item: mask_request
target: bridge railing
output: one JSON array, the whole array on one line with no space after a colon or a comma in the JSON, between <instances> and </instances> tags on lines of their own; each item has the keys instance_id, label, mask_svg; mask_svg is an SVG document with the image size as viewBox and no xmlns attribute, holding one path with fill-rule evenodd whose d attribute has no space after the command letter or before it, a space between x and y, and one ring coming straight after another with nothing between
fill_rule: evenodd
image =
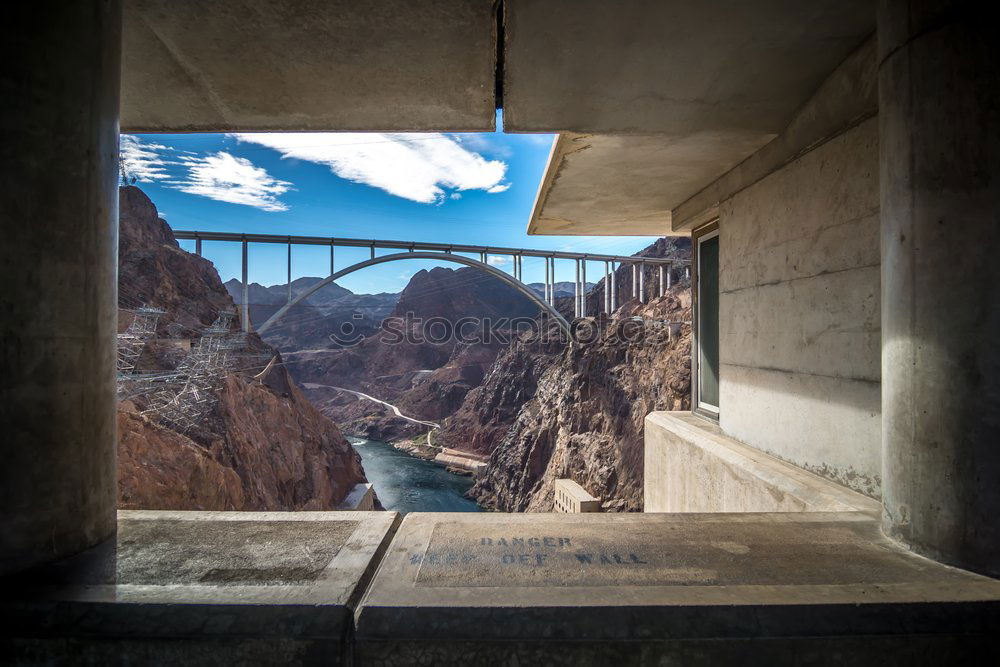
<instances>
[{"instance_id":1,"label":"bridge railing","mask_svg":"<svg viewBox=\"0 0 1000 667\"><path fill-rule=\"evenodd\" d=\"M513 277L523 283L522 257L536 257L545 259L544 302L553 307L555 303L555 263L557 259L574 261L576 272L574 296L574 317L587 316L586 289L587 262L603 262L605 283L609 288L604 290L602 308L608 314L618 308L617 281L610 279L620 265L632 265L632 297L644 302L646 297L645 282L646 266L658 267L658 292L661 297L671 286L674 272L682 268L686 277L690 275L689 261L680 259L587 253L507 247L375 239L234 233L178 230L173 233L178 240L194 240L196 254L202 255L202 241L218 241L242 243L242 322L245 331L249 326L248 279L248 243L287 244L287 302L292 303L292 245L328 246L330 250L330 275L335 273L335 247L370 248L370 258L375 259L377 250L402 250L412 252L438 252L446 254L457 253L479 255L479 261L485 266L489 256L508 256L512 258Z\"/></svg>"}]
</instances>

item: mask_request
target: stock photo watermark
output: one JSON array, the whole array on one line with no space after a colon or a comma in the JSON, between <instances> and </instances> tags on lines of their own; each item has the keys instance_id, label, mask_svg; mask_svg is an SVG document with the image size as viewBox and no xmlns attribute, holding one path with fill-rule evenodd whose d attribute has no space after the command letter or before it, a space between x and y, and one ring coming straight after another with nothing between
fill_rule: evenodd
<instances>
[{"instance_id":1,"label":"stock photo watermark","mask_svg":"<svg viewBox=\"0 0 1000 667\"><path fill-rule=\"evenodd\" d=\"M340 347L354 347L370 337L378 337L382 344L391 345L508 344L515 340L542 343L560 342L587 345L601 341L614 344L634 344L646 340L652 335L658 335L679 323L632 319L610 322L589 317L561 323L547 313L534 317L463 317L454 320L439 316L423 318L408 311L403 317L396 316L383 319L376 327L363 325L367 318L361 314L354 314L352 319L341 323L337 330L329 335L330 340Z\"/></svg>"}]
</instances>

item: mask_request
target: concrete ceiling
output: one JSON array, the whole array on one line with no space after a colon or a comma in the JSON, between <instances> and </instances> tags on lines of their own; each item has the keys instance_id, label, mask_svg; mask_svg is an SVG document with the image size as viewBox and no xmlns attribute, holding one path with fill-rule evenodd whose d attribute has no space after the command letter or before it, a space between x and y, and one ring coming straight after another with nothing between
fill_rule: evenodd
<instances>
[{"instance_id":1,"label":"concrete ceiling","mask_svg":"<svg viewBox=\"0 0 1000 667\"><path fill-rule=\"evenodd\" d=\"M492 0L218 0L199 2L184 0L125 0L121 125L124 131L246 131L287 130L428 131L445 130L490 131L495 125L496 12Z\"/></svg>"},{"instance_id":2,"label":"concrete ceiling","mask_svg":"<svg viewBox=\"0 0 1000 667\"><path fill-rule=\"evenodd\" d=\"M528 230L537 234L669 234L668 212L776 136L828 75L875 29L873 0L634 0L625 3L602 0L505 0L504 124L507 131L528 132L556 129L586 135L585 146L578 137L562 143L549 168L555 170L540 193Z\"/></svg>"},{"instance_id":3,"label":"concrete ceiling","mask_svg":"<svg viewBox=\"0 0 1000 667\"><path fill-rule=\"evenodd\" d=\"M873 0L504 0L503 98L505 130L517 132L562 132L528 226L534 234L669 234L670 211L775 137L820 84L874 29ZM497 17L495 0L218 0L211 2L172 0L125 0L122 127L129 132L315 130L370 131L492 131L496 100Z\"/></svg>"},{"instance_id":4,"label":"concrete ceiling","mask_svg":"<svg viewBox=\"0 0 1000 667\"><path fill-rule=\"evenodd\" d=\"M597 135L561 134L551 158L528 227L528 234L575 235L667 235L671 233L671 212L678 192L696 192L709 184L715 177L736 165L740 156L748 155L775 135L730 132L724 133L700 132L686 136L648 135Z\"/></svg>"}]
</instances>

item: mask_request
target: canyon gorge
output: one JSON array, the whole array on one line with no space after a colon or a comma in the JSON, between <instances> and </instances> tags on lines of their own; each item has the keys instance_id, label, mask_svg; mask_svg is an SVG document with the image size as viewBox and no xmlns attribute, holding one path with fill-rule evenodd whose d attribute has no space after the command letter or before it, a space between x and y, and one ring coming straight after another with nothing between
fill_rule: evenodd
<instances>
[{"instance_id":1,"label":"canyon gorge","mask_svg":"<svg viewBox=\"0 0 1000 667\"><path fill-rule=\"evenodd\" d=\"M194 429L177 429L150 414L147 396L130 397L119 403L119 485L121 506L172 509L333 509L366 477L358 453L343 435L391 443L429 458L442 451L477 464L478 474L467 495L484 508L499 511L551 511L553 480L570 477L601 501L603 511L641 511L643 417L652 410L687 410L690 390L690 288L682 267L672 273L673 285L658 297L656 267L646 267L644 304L632 296L632 267L622 266L612 273L621 305L613 313L578 320L582 334L570 344L552 323L538 325L539 306L517 291L472 267L417 270L401 293L357 294L333 283L315 292L293 307L262 336L245 334L237 362L211 387L211 410ZM125 331L136 306L152 305L165 311L137 363L138 372L176 369L185 355L178 343L191 347L221 311L239 311L244 291L239 279L222 283L210 261L182 250L148 198L134 186L121 189L120 330ZM287 302L289 286L248 284L250 323L259 326ZM689 260L690 241L663 237L636 255ZM555 306L569 318L573 311L572 283L555 283ZM587 286L588 313L602 311L604 279ZM300 277L290 284L293 296L313 287L320 277ZM448 328L469 317L477 324L460 337Z\"/></svg>"}]
</instances>

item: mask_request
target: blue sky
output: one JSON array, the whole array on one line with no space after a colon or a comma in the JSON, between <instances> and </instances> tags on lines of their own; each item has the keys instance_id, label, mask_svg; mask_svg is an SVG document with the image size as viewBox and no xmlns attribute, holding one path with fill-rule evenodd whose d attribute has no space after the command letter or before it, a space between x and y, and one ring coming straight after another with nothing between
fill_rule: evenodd
<instances>
[{"instance_id":1,"label":"blue sky","mask_svg":"<svg viewBox=\"0 0 1000 667\"><path fill-rule=\"evenodd\" d=\"M653 237L528 236L525 231L554 135L497 133L432 134L280 133L246 135L210 134L122 135L122 154L125 171L148 194L173 229L431 241L622 254L631 254L652 242ZM416 260L378 265L344 278L340 284L357 293L399 292L417 270L434 266L434 262ZM264 284L283 284L286 279L286 247L281 245L250 244L250 280ZM293 277L328 275L330 251L323 247L293 246ZM223 280L240 276L240 247L236 243L204 242L203 254L215 263ZM539 283L544 277L543 259L524 258L524 279ZM336 249L338 268L368 258L367 249ZM557 280L573 280L573 264L557 261ZM587 279L596 280L604 267L590 262ZM510 261L499 257L491 261L509 273ZM181 242L186 249L193 250L193 243Z\"/></svg>"}]
</instances>

